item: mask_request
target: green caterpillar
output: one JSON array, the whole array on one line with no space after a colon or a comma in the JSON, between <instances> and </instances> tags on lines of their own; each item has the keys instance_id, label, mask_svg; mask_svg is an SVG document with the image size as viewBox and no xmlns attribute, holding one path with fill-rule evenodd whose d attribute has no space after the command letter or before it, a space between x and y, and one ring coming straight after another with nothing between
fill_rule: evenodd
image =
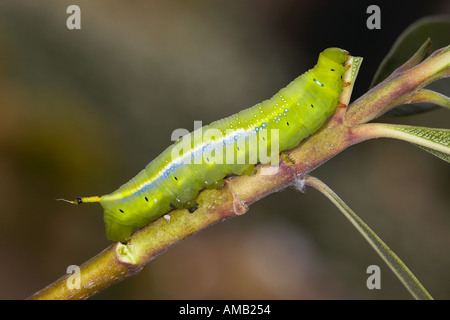
<instances>
[{"instance_id":1,"label":"green caterpillar","mask_svg":"<svg viewBox=\"0 0 450 320\"><path fill-rule=\"evenodd\" d=\"M134 230L144 226L160 217L174 208L187 208L195 211L195 200L200 190L206 187L215 187L223 184L223 179L230 174L240 175L253 172L256 162L276 164L280 152L295 147L305 138L320 128L325 121L335 110L339 103L338 98L343 89L344 84L342 78L347 69L344 65L349 56L347 51L336 48L328 48L320 54L316 66L294 80L271 98L229 117L214 122L185 136L164 151L131 180L112 193L98 197L82 197L70 202L75 204L91 202L100 202L104 210L104 220L107 238L114 241L127 241ZM267 157L260 156L265 149Z\"/></svg>"}]
</instances>

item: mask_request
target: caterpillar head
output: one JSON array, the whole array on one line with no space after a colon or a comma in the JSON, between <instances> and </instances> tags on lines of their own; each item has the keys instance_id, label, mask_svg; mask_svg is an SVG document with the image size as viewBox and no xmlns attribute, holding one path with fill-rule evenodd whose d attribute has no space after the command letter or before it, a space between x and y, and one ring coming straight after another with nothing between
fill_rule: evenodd
<instances>
[{"instance_id":1,"label":"caterpillar head","mask_svg":"<svg viewBox=\"0 0 450 320\"><path fill-rule=\"evenodd\" d=\"M347 60L349 55L347 51L342 49L336 48L328 48L321 53L319 57L319 62L321 59L325 59L341 65Z\"/></svg>"},{"instance_id":2,"label":"caterpillar head","mask_svg":"<svg viewBox=\"0 0 450 320\"><path fill-rule=\"evenodd\" d=\"M343 85L342 77L347 69L344 65L349 56L348 52L344 50L337 48L328 48L322 52L319 56L318 62L311 72L314 79L318 80L321 84L322 89L332 90L336 96L342 91ZM316 97L320 95L319 90L316 94ZM321 90L322 94L326 91Z\"/></svg>"}]
</instances>

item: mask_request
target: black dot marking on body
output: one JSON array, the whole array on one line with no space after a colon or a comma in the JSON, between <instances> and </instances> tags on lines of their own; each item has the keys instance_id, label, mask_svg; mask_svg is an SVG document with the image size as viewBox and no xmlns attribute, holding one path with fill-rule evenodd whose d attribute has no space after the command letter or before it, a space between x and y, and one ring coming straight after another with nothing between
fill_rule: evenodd
<instances>
[{"instance_id":1,"label":"black dot marking on body","mask_svg":"<svg viewBox=\"0 0 450 320\"><path fill-rule=\"evenodd\" d=\"M149 201L147 197L145 197L145 200L148 202Z\"/></svg>"},{"instance_id":2,"label":"black dot marking on body","mask_svg":"<svg viewBox=\"0 0 450 320\"><path fill-rule=\"evenodd\" d=\"M187 210L190 212L191 213L192 213L198 209L199 205L197 203L195 206Z\"/></svg>"},{"instance_id":3,"label":"black dot marking on body","mask_svg":"<svg viewBox=\"0 0 450 320\"><path fill-rule=\"evenodd\" d=\"M170 202L170 206L173 210L175 207L175 205L171 203Z\"/></svg>"},{"instance_id":4,"label":"black dot marking on body","mask_svg":"<svg viewBox=\"0 0 450 320\"><path fill-rule=\"evenodd\" d=\"M125 212L121 209L118 210L122 213L123 213Z\"/></svg>"},{"instance_id":5,"label":"black dot marking on body","mask_svg":"<svg viewBox=\"0 0 450 320\"><path fill-rule=\"evenodd\" d=\"M286 122L287 126L289 126L289 122Z\"/></svg>"},{"instance_id":6,"label":"black dot marking on body","mask_svg":"<svg viewBox=\"0 0 450 320\"><path fill-rule=\"evenodd\" d=\"M314 106L315 105L311 104L311 107L314 108Z\"/></svg>"},{"instance_id":7,"label":"black dot marking on body","mask_svg":"<svg viewBox=\"0 0 450 320\"><path fill-rule=\"evenodd\" d=\"M263 141L265 141L265 137L264 136L262 137Z\"/></svg>"},{"instance_id":8,"label":"black dot marking on body","mask_svg":"<svg viewBox=\"0 0 450 320\"><path fill-rule=\"evenodd\" d=\"M175 175L174 178L177 182L178 180L178 179Z\"/></svg>"},{"instance_id":9,"label":"black dot marking on body","mask_svg":"<svg viewBox=\"0 0 450 320\"><path fill-rule=\"evenodd\" d=\"M334 69L329 69L333 72L336 70Z\"/></svg>"}]
</instances>

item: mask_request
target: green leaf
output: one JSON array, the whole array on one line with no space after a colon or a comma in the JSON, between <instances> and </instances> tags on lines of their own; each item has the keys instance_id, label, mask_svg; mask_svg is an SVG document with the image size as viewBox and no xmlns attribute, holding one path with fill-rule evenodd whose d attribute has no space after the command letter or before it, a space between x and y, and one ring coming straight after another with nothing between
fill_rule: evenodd
<instances>
[{"instance_id":1,"label":"green leaf","mask_svg":"<svg viewBox=\"0 0 450 320\"><path fill-rule=\"evenodd\" d=\"M418 145L417 146L428 152L445 161L450 163L450 155L445 153L440 152L435 150Z\"/></svg>"},{"instance_id":2,"label":"green leaf","mask_svg":"<svg viewBox=\"0 0 450 320\"><path fill-rule=\"evenodd\" d=\"M374 138L393 138L409 142L414 144L429 152L445 161L450 162L450 129L431 128L414 126L392 124L376 123L371 123L362 125L354 129L354 133L361 141Z\"/></svg>"},{"instance_id":3,"label":"green leaf","mask_svg":"<svg viewBox=\"0 0 450 320\"><path fill-rule=\"evenodd\" d=\"M409 269L401 260L377 235L373 230L341 200L328 186L318 179L307 175L306 180L306 184L312 186L324 194L335 205L363 236L386 263L392 270L415 299L422 300L429 300L433 299L432 297Z\"/></svg>"},{"instance_id":4,"label":"green leaf","mask_svg":"<svg viewBox=\"0 0 450 320\"><path fill-rule=\"evenodd\" d=\"M407 126L393 125L395 131L396 130L402 132L401 138L403 138L403 140L411 142L417 145L423 149L444 160L449 162L450 156L450 129L443 129L420 127Z\"/></svg>"},{"instance_id":5,"label":"green leaf","mask_svg":"<svg viewBox=\"0 0 450 320\"><path fill-rule=\"evenodd\" d=\"M394 70L407 61L410 56L414 54L423 43L424 45L418 53L411 62L417 64L427 56L431 48L431 44L428 39L432 39L433 47L438 48L444 47L450 43L450 16L432 16L419 20L406 29L397 39L390 51L380 65L376 73L372 82L371 87L376 85L388 77ZM383 115L386 116L396 116L413 114L430 110L436 108L435 105L427 103L420 103L412 105L401 105ZM450 95L450 79L441 79L427 88Z\"/></svg>"},{"instance_id":6,"label":"green leaf","mask_svg":"<svg viewBox=\"0 0 450 320\"><path fill-rule=\"evenodd\" d=\"M372 82L371 87L372 87L384 80L397 68L407 61L411 56L415 54L417 50L422 44L427 43L431 38L434 48L440 48L450 44L450 16L433 16L421 19L417 21L410 26L399 36L391 49L380 65ZM421 60L429 54L431 48L424 48L426 49Z\"/></svg>"}]
</instances>

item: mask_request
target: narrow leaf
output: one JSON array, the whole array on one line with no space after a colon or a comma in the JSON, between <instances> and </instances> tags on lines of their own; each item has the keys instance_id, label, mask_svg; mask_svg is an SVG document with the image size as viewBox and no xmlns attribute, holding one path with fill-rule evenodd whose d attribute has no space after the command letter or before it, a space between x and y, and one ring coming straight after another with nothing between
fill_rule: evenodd
<instances>
[{"instance_id":1,"label":"narrow leaf","mask_svg":"<svg viewBox=\"0 0 450 320\"><path fill-rule=\"evenodd\" d=\"M386 263L392 270L415 299L422 300L432 300L432 297L409 269L401 260L376 234L373 230L341 200L328 186L318 179L307 175L306 180L306 184L315 188L325 195L331 202L333 202L344 215L355 227L363 236Z\"/></svg>"},{"instance_id":2,"label":"narrow leaf","mask_svg":"<svg viewBox=\"0 0 450 320\"><path fill-rule=\"evenodd\" d=\"M450 163L450 154L446 154L435 150L418 145L417 146L428 152L445 161Z\"/></svg>"},{"instance_id":3,"label":"narrow leaf","mask_svg":"<svg viewBox=\"0 0 450 320\"><path fill-rule=\"evenodd\" d=\"M450 16L430 16L422 19L414 23L409 27L399 36L389 52L380 65L373 79L370 87L373 87L388 77L397 68L405 62L404 66L410 68L419 63L430 53L432 43L434 48L439 48L447 45L450 41L450 35L448 31L450 28ZM412 105L401 105L392 110L388 111L383 117L390 116L400 116L414 114L435 109L435 105L428 103L419 103ZM432 89L448 95L450 93L449 89L450 79L441 79ZM409 58L422 43L423 45L411 58Z\"/></svg>"},{"instance_id":4,"label":"narrow leaf","mask_svg":"<svg viewBox=\"0 0 450 320\"><path fill-rule=\"evenodd\" d=\"M400 131L402 133L402 137L418 144L425 147L448 154L450 154L450 129L443 129L420 127L401 125L392 125L394 130Z\"/></svg>"},{"instance_id":5,"label":"narrow leaf","mask_svg":"<svg viewBox=\"0 0 450 320\"><path fill-rule=\"evenodd\" d=\"M379 83L392 73L396 69L406 61L410 61L414 60L416 64L420 63L430 52L431 46L431 40L435 48L439 48L447 45L450 41L450 36L448 31L450 27L450 16L431 16L419 20L411 25L403 32L399 36L379 67L373 80L371 86L372 87ZM422 45L418 52L415 51ZM408 58L414 55L413 58Z\"/></svg>"},{"instance_id":6,"label":"narrow leaf","mask_svg":"<svg viewBox=\"0 0 450 320\"><path fill-rule=\"evenodd\" d=\"M371 123L369 124L365 124L354 128L354 133L357 140L362 141L374 138L392 138L410 142L416 145L442 159L449 162L450 154L450 129L429 128L425 127L412 126L392 124Z\"/></svg>"}]
</instances>

